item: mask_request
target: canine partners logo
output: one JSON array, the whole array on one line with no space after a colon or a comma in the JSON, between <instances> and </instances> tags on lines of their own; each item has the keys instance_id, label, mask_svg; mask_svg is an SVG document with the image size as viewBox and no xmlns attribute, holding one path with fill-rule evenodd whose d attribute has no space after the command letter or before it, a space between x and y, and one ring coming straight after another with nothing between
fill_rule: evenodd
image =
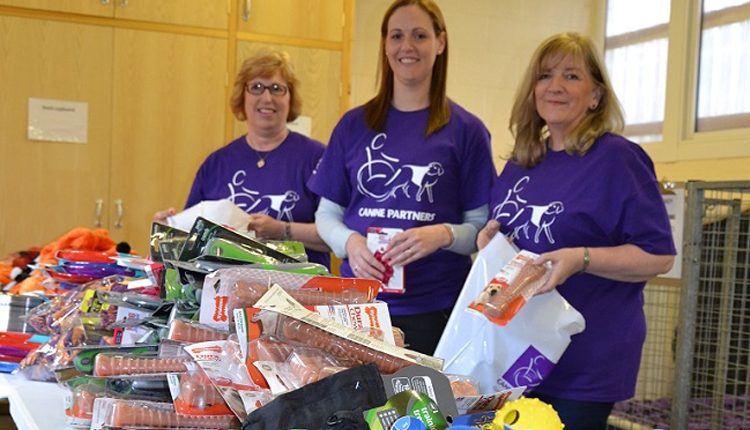
<instances>
[{"instance_id":1,"label":"canine partners logo","mask_svg":"<svg viewBox=\"0 0 750 430\"><path fill-rule=\"evenodd\" d=\"M531 344L515 361L501 377L512 387L526 386L528 388L532 388L538 386L542 381L552 370L555 364L533 346Z\"/></svg>"},{"instance_id":2,"label":"canine partners logo","mask_svg":"<svg viewBox=\"0 0 750 430\"><path fill-rule=\"evenodd\" d=\"M385 141L387 137L385 133L380 133L374 137L370 144L365 148L366 156L366 161L357 172L357 188L359 192L382 203L390 198L395 199L400 191L406 198L415 198L419 203L425 197L430 203L434 202L432 189L444 173L444 169L440 162L433 161L425 165L401 164L399 159L388 155L382 151Z\"/></svg>"},{"instance_id":3,"label":"canine partners logo","mask_svg":"<svg viewBox=\"0 0 750 430\"><path fill-rule=\"evenodd\" d=\"M246 175L245 170L238 170L233 176L231 182L227 184L229 191L229 195L227 198L240 208L244 210L248 213L258 213L268 215L279 220L286 220L293 223L293 218L292 211L300 197L298 193L292 190L288 190L282 194L271 194L261 195L260 192L253 190L244 186Z\"/></svg>"},{"instance_id":4,"label":"canine partners logo","mask_svg":"<svg viewBox=\"0 0 750 430\"><path fill-rule=\"evenodd\" d=\"M550 244L555 243L551 227L554 223L557 216L564 211L563 202L555 201L542 205L531 205L522 195L522 191L531 179L526 175L516 182L514 186L508 190L503 201L494 207L492 213L493 218L501 223L513 228L512 237L518 237L522 235L528 240L533 235L534 243L539 243L542 233Z\"/></svg>"}]
</instances>

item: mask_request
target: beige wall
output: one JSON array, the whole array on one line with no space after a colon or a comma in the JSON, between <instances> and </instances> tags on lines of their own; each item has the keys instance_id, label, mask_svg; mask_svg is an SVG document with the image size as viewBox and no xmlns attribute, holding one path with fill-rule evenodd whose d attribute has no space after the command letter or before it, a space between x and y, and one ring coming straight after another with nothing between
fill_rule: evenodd
<instances>
[{"instance_id":1,"label":"beige wall","mask_svg":"<svg viewBox=\"0 0 750 430\"><path fill-rule=\"evenodd\" d=\"M534 48L547 36L562 31L578 31L591 36L600 43L603 39L603 1L589 0L436 0L444 13L447 23L450 45L449 96L482 119L492 133L495 163L499 170L504 162L499 157L508 153L512 142L507 126L512 100L523 71ZM672 137L657 147L650 145L644 146L656 161L657 178L680 182L693 179L708 180L750 180L750 158L736 157L737 150L719 142L726 140L721 136L707 138L714 146L709 149L691 148L698 145L677 146L683 139ZM357 0L356 5L352 49L352 89L351 106L360 105L375 93L380 21L391 0Z\"/></svg>"},{"instance_id":2,"label":"beige wall","mask_svg":"<svg viewBox=\"0 0 750 430\"><path fill-rule=\"evenodd\" d=\"M546 36L563 31L578 31L599 39L602 31L593 24L598 13L595 0L437 0L446 19L449 41L449 71L448 94L455 101L482 119L492 133L494 161L499 169L504 162L499 157L508 153L511 147L511 138L507 125L515 89L534 49ZM392 0L358 0L356 4L352 62L352 107L361 104L374 95L376 89L379 31L383 13Z\"/></svg>"}]
</instances>

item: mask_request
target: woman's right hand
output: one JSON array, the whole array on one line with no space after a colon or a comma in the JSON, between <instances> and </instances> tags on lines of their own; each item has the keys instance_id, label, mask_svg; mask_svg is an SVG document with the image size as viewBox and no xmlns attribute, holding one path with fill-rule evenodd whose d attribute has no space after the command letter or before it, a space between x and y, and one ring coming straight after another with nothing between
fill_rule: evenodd
<instances>
[{"instance_id":1,"label":"woman's right hand","mask_svg":"<svg viewBox=\"0 0 750 430\"><path fill-rule=\"evenodd\" d=\"M500 227L500 223L494 219L490 219L478 234L476 242L478 249L479 250L483 249L499 231Z\"/></svg>"},{"instance_id":2,"label":"woman's right hand","mask_svg":"<svg viewBox=\"0 0 750 430\"><path fill-rule=\"evenodd\" d=\"M353 273L356 277L377 279L382 281L386 269L384 265L376 259L372 252L367 248L366 238L358 233L351 234L346 243L346 248L349 266L351 267Z\"/></svg>"},{"instance_id":3,"label":"woman's right hand","mask_svg":"<svg viewBox=\"0 0 750 430\"><path fill-rule=\"evenodd\" d=\"M162 223L166 223L167 219L168 218L176 214L176 210L175 209L170 207L171 208L169 208L165 210L156 212L153 217L153 221L156 222Z\"/></svg>"}]
</instances>

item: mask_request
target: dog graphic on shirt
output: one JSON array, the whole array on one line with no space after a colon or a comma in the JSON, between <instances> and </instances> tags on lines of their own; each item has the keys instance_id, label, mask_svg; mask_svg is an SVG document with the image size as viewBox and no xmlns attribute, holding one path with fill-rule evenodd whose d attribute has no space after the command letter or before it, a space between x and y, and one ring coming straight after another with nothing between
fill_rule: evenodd
<instances>
[{"instance_id":1,"label":"dog graphic on shirt","mask_svg":"<svg viewBox=\"0 0 750 430\"><path fill-rule=\"evenodd\" d=\"M379 202L385 201L391 198L397 198L399 190L407 198L412 199L411 189L417 189L413 197L420 203L425 196L430 203L434 202L433 188L437 183L439 179L446 171L440 162L432 161L425 165L413 164L400 164L400 159L385 154L382 150L386 137L384 133L376 135L365 150L367 160L359 169L357 173L357 188L359 192Z\"/></svg>"},{"instance_id":2,"label":"dog graphic on shirt","mask_svg":"<svg viewBox=\"0 0 750 430\"><path fill-rule=\"evenodd\" d=\"M538 244L543 233L549 244L554 244L555 240L551 228L555 221L557 216L564 211L564 205L560 200L540 205L529 204L527 200L521 196L524 187L528 185L530 180L527 175L518 180L514 186L508 192L502 202L495 206L492 212L493 218L503 223L509 227L513 228L512 237L518 237L522 234L526 239L530 239L530 231L533 227L533 241ZM503 218L509 219L504 222Z\"/></svg>"}]
</instances>

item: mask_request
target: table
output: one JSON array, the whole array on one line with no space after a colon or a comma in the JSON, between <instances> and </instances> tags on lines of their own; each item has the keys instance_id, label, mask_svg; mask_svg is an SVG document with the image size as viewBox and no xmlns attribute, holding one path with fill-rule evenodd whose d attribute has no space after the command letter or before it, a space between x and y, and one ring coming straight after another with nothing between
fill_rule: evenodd
<instances>
[{"instance_id":1,"label":"table","mask_svg":"<svg viewBox=\"0 0 750 430\"><path fill-rule=\"evenodd\" d=\"M64 409L65 405L65 390L55 383L30 381L17 375L0 374L0 398L7 397L9 401L9 410L18 430L47 430L51 429L68 430L74 430L74 427L67 425Z\"/></svg>"}]
</instances>

